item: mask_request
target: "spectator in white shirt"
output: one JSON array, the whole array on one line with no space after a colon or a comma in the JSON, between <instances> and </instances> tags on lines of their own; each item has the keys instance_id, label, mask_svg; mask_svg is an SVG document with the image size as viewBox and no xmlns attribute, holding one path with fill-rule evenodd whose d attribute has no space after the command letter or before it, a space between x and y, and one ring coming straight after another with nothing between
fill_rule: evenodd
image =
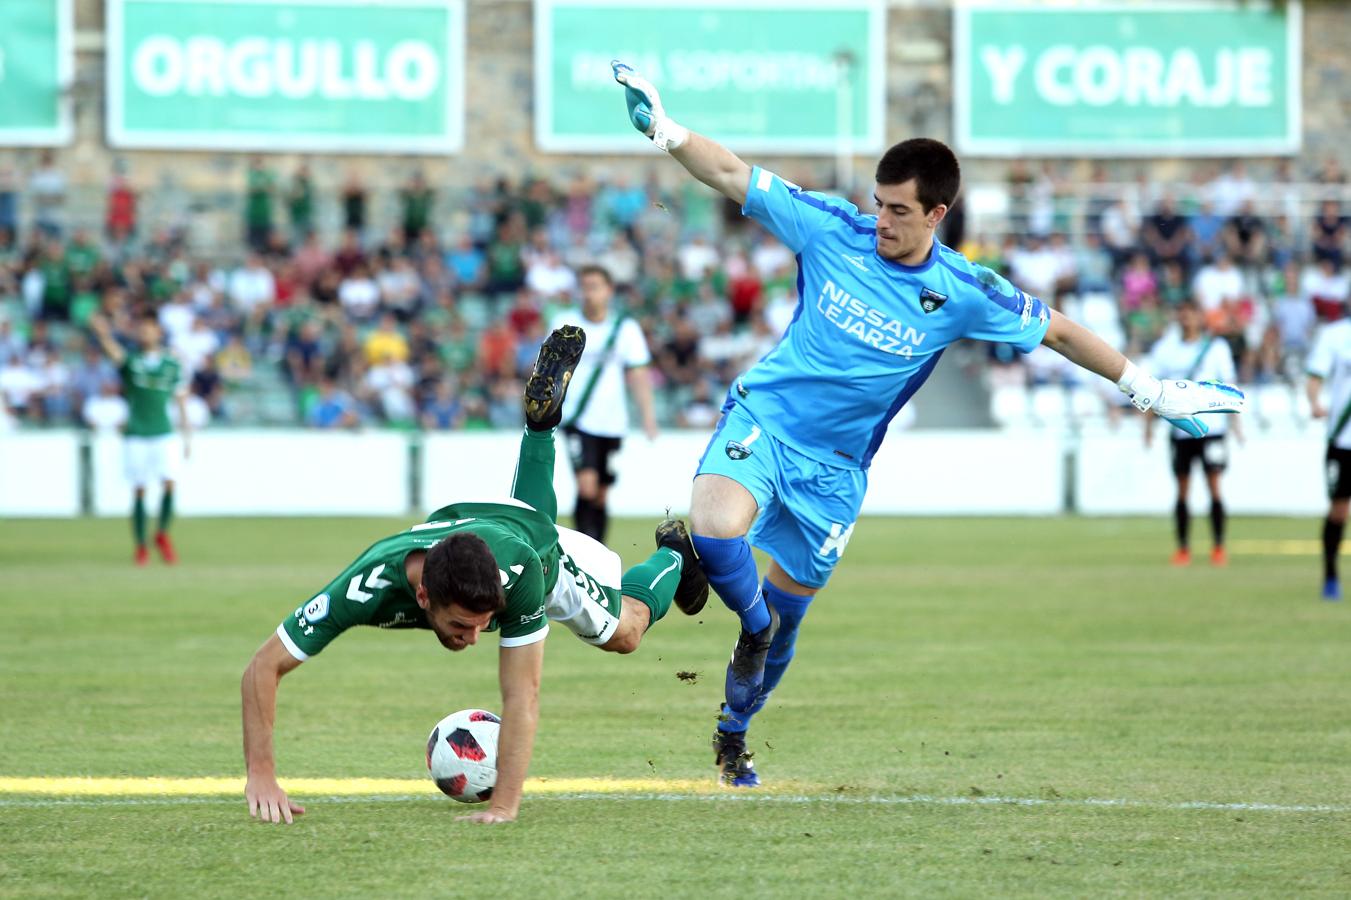
<instances>
[{"instance_id":1,"label":"spectator in white shirt","mask_svg":"<svg viewBox=\"0 0 1351 900\"><path fill-rule=\"evenodd\" d=\"M558 254L552 250L535 256L528 267L526 277L526 286L535 295L542 298L559 297L571 294L577 288L577 278L573 271L563 264Z\"/></svg>"},{"instance_id":2,"label":"spectator in white shirt","mask_svg":"<svg viewBox=\"0 0 1351 900\"><path fill-rule=\"evenodd\" d=\"M12 358L22 358L26 352L26 342L21 335L17 334L13 329L12 323L7 319L0 319L0 366L6 363Z\"/></svg>"},{"instance_id":3,"label":"spectator in white shirt","mask_svg":"<svg viewBox=\"0 0 1351 900\"><path fill-rule=\"evenodd\" d=\"M611 242L597 257L595 262L611 273L617 288L624 288L634 285L637 281L641 263L641 258L623 232L616 231ZM587 260L580 262L570 260L574 268L580 268Z\"/></svg>"},{"instance_id":4,"label":"spectator in white shirt","mask_svg":"<svg viewBox=\"0 0 1351 900\"><path fill-rule=\"evenodd\" d=\"M0 391L6 404L14 415L21 419L40 416L39 404L42 387L42 379L28 365L23 357L13 357L0 367Z\"/></svg>"},{"instance_id":5,"label":"spectator in white shirt","mask_svg":"<svg viewBox=\"0 0 1351 900\"><path fill-rule=\"evenodd\" d=\"M1215 214L1223 218L1228 218L1237 214L1245 201L1256 199L1256 185L1248 175L1244 163L1235 160L1228 168L1207 185L1211 203Z\"/></svg>"},{"instance_id":6,"label":"spectator in white shirt","mask_svg":"<svg viewBox=\"0 0 1351 900\"><path fill-rule=\"evenodd\" d=\"M176 355L182 360L188 377L202 368L206 360L220 348L220 340L203 319L196 319L189 331L171 337L170 343Z\"/></svg>"},{"instance_id":7,"label":"spectator in white shirt","mask_svg":"<svg viewBox=\"0 0 1351 900\"><path fill-rule=\"evenodd\" d=\"M29 369L37 376L40 410L44 421L53 421L62 419L71 415L71 374L69 368L58 353L37 347L29 356Z\"/></svg>"},{"instance_id":8,"label":"spectator in white shirt","mask_svg":"<svg viewBox=\"0 0 1351 900\"><path fill-rule=\"evenodd\" d=\"M1008 261L1011 272L1011 280L1027 293L1050 302L1054 301L1061 265L1056 254L1040 236L1034 234L1027 237L1025 244L1010 254Z\"/></svg>"},{"instance_id":9,"label":"spectator in white shirt","mask_svg":"<svg viewBox=\"0 0 1351 900\"><path fill-rule=\"evenodd\" d=\"M369 321L374 315L380 303L380 293L378 283L371 278L369 269L364 262L356 265L350 275L342 280L338 289L338 301L350 318L360 322Z\"/></svg>"},{"instance_id":10,"label":"spectator in white shirt","mask_svg":"<svg viewBox=\"0 0 1351 900\"><path fill-rule=\"evenodd\" d=\"M191 330L197 317L186 291L179 291L158 309L158 318L167 340L171 344Z\"/></svg>"},{"instance_id":11,"label":"spectator in white shirt","mask_svg":"<svg viewBox=\"0 0 1351 900\"><path fill-rule=\"evenodd\" d=\"M227 295L232 305L247 316L270 307L276 297L276 287L273 273L264 265L260 255L250 253L246 258L244 265L234 270L229 277Z\"/></svg>"},{"instance_id":12,"label":"spectator in white shirt","mask_svg":"<svg viewBox=\"0 0 1351 900\"><path fill-rule=\"evenodd\" d=\"M421 289L421 281L411 260L405 257L396 257L389 266L381 271L376 278L384 308L395 311L405 321L412 317L417 310Z\"/></svg>"},{"instance_id":13,"label":"spectator in white shirt","mask_svg":"<svg viewBox=\"0 0 1351 900\"><path fill-rule=\"evenodd\" d=\"M689 281L700 281L708 271L716 267L719 258L717 250L708 244L707 239L702 233L695 233L687 243L681 246L677 252L677 259L682 277Z\"/></svg>"},{"instance_id":14,"label":"spectator in white shirt","mask_svg":"<svg viewBox=\"0 0 1351 900\"><path fill-rule=\"evenodd\" d=\"M779 241L767 235L763 235L751 252L750 261L759 275L762 282L771 278L786 265L791 265L794 261L793 254Z\"/></svg>"},{"instance_id":15,"label":"spectator in white shirt","mask_svg":"<svg viewBox=\"0 0 1351 900\"><path fill-rule=\"evenodd\" d=\"M1201 267L1195 276L1193 282L1193 295L1203 312L1208 313L1218 309L1227 302L1236 302L1245 294L1242 274L1226 253L1221 252L1217 254L1213 261Z\"/></svg>"},{"instance_id":16,"label":"spectator in white shirt","mask_svg":"<svg viewBox=\"0 0 1351 900\"><path fill-rule=\"evenodd\" d=\"M129 412L127 403L120 393L120 387L116 381L110 380L102 382L98 393L89 397L84 403L82 411L82 418L85 424L95 432L101 434L118 432L126 425Z\"/></svg>"},{"instance_id":17,"label":"spectator in white shirt","mask_svg":"<svg viewBox=\"0 0 1351 900\"><path fill-rule=\"evenodd\" d=\"M51 238L59 238L63 227L67 187L66 175L56 164L52 150L43 150L39 166L29 179L28 187L35 209L35 223L38 229Z\"/></svg>"},{"instance_id":18,"label":"spectator in white shirt","mask_svg":"<svg viewBox=\"0 0 1351 900\"><path fill-rule=\"evenodd\" d=\"M406 363L387 357L368 370L363 381L363 391L368 401L374 401L386 421L408 421L415 418L415 409L412 397L412 391L415 381L413 369Z\"/></svg>"}]
</instances>

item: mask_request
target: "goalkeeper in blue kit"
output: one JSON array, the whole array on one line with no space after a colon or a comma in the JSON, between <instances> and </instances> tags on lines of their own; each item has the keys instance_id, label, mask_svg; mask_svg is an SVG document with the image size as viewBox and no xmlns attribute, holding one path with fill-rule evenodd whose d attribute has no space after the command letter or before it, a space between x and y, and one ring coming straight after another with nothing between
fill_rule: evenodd
<instances>
[{"instance_id":1,"label":"goalkeeper in blue kit","mask_svg":"<svg viewBox=\"0 0 1351 900\"><path fill-rule=\"evenodd\" d=\"M869 466L892 420L931 374L946 347L963 338L1009 343L1025 353L1044 343L1074 363L1117 383L1138 409L1160 415L1191 435L1202 436L1208 428L1196 414L1240 412L1244 394L1228 384L1156 380L1091 332L936 240L935 231L959 193L960 169L952 150L937 140L918 138L896 144L883 155L876 168L873 214L865 214L846 200L802 189L677 123L667 114L653 85L618 61L613 76L624 87L630 123L699 180L735 202L797 255L799 305L780 343L734 382L694 479L690 520L693 542L711 586L742 623L729 666L714 747L724 783L745 788L760 784L745 742L746 730L790 665L799 625L848 545L865 491ZM749 545L765 550L771 561L762 583Z\"/></svg>"}]
</instances>

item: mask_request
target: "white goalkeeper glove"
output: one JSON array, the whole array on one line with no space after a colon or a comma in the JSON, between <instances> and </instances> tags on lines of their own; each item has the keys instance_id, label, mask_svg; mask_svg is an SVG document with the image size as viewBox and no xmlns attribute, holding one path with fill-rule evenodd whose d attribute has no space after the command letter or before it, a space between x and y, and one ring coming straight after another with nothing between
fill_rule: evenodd
<instances>
[{"instance_id":1,"label":"white goalkeeper glove","mask_svg":"<svg viewBox=\"0 0 1351 900\"><path fill-rule=\"evenodd\" d=\"M612 68L615 80L626 87L625 96L630 120L634 127L652 140L657 148L668 152L677 148L688 138L689 131L666 115L657 91L648 81L640 76L630 67L617 60L612 60Z\"/></svg>"},{"instance_id":2,"label":"white goalkeeper glove","mask_svg":"<svg viewBox=\"0 0 1351 900\"><path fill-rule=\"evenodd\" d=\"M1221 413L1232 414L1241 412L1245 405L1245 397L1242 391L1231 385L1219 382L1176 380L1163 382L1144 372L1128 361L1125 370L1118 382L1119 389L1130 397L1131 403L1138 409L1158 415L1193 437L1204 437L1209 429L1197 416L1201 414Z\"/></svg>"}]
</instances>

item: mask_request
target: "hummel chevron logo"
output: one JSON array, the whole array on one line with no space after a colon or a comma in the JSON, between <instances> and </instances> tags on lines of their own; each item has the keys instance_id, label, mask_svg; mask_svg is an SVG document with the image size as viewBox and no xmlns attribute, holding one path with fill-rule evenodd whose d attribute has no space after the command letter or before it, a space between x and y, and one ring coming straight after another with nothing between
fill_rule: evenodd
<instances>
[{"instance_id":1,"label":"hummel chevron logo","mask_svg":"<svg viewBox=\"0 0 1351 900\"><path fill-rule=\"evenodd\" d=\"M841 257L848 263L862 271L866 272L871 271L863 264L864 256L851 256L841 253Z\"/></svg>"},{"instance_id":2,"label":"hummel chevron logo","mask_svg":"<svg viewBox=\"0 0 1351 900\"><path fill-rule=\"evenodd\" d=\"M349 585L346 595L347 599L363 604L373 597L375 593L362 590L362 579L360 573L349 580ZM365 587L372 591L382 589L390 586L393 582L380 578L387 564L381 564L371 571L365 582Z\"/></svg>"}]
</instances>

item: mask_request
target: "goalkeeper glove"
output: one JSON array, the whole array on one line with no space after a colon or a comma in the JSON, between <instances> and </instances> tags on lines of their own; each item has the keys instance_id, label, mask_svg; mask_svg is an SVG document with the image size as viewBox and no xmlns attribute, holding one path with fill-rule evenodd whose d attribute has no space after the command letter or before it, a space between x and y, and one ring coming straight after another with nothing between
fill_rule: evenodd
<instances>
[{"instance_id":1,"label":"goalkeeper glove","mask_svg":"<svg viewBox=\"0 0 1351 900\"><path fill-rule=\"evenodd\" d=\"M1178 380L1163 382L1141 371L1129 360L1118 384L1119 389L1130 397L1131 403L1138 409L1158 415L1193 437L1204 437L1210 429L1196 416L1209 413L1238 413L1244 409L1245 397L1242 391L1231 385L1219 382Z\"/></svg>"},{"instance_id":2,"label":"goalkeeper glove","mask_svg":"<svg viewBox=\"0 0 1351 900\"><path fill-rule=\"evenodd\" d=\"M616 60L612 60L612 68L615 80L626 87L625 97L631 122L635 128L651 139L658 149L668 152L677 148L688 138L689 131L666 115L657 91L648 81L640 76L630 67Z\"/></svg>"}]
</instances>

